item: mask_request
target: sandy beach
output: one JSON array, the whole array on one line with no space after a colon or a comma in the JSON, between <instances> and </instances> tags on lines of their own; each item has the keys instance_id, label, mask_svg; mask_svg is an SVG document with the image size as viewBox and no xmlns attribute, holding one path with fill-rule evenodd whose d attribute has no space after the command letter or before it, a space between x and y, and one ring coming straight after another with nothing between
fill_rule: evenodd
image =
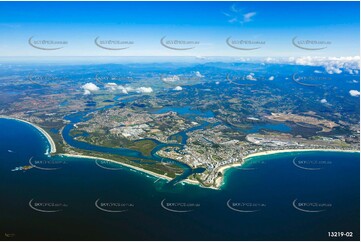
<instances>
[{"instance_id":1,"label":"sandy beach","mask_svg":"<svg viewBox=\"0 0 361 242\"><path fill-rule=\"evenodd\" d=\"M50 145L50 154L52 154L56 153L56 146L52 138L51 137L45 130L38 126L25 120L20 119L7 116L0 116L0 118L15 120L26 123L34 127L46 137Z\"/></svg>"},{"instance_id":2,"label":"sandy beach","mask_svg":"<svg viewBox=\"0 0 361 242\"><path fill-rule=\"evenodd\" d=\"M169 177L164 175L163 175L138 167L127 164L117 161L109 159L102 158L91 156L84 155L68 154L57 154L67 157L84 158L88 159L101 160L110 162L115 163L128 168L136 170L149 175L153 176L157 178L161 178L169 181L173 179Z\"/></svg>"},{"instance_id":3,"label":"sandy beach","mask_svg":"<svg viewBox=\"0 0 361 242\"><path fill-rule=\"evenodd\" d=\"M109 159L102 158L91 156L84 155L66 154L58 154L60 155L68 157L84 158L97 160L101 160L110 162L118 164L126 167L140 172L145 174L150 175L156 178L160 178L171 182L172 178L165 175L163 175L138 167L127 164L117 161ZM196 185L200 186L200 183L198 181L187 179L180 181L189 184ZM207 187L210 188L219 190L217 189L219 188L211 187Z\"/></svg>"},{"instance_id":4,"label":"sandy beach","mask_svg":"<svg viewBox=\"0 0 361 242\"><path fill-rule=\"evenodd\" d=\"M242 165L244 163L235 163L233 164L232 164L220 167L217 172L221 172L222 174L222 176L217 178L215 181L215 186L212 188L217 189L221 189L219 188L223 185L224 181L224 177L225 171L229 169L234 167L238 167Z\"/></svg>"},{"instance_id":5,"label":"sandy beach","mask_svg":"<svg viewBox=\"0 0 361 242\"><path fill-rule=\"evenodd\" d=\"M288 153L305 152L310 152L314 151L321 152L339 152L354 153L358 153L361 151L354 150L350 150L332 149L287 149L285 150L278 150L266 151L252 154L248 155L243 158L245 161L250 158L255 157L269 155L283 153Z\"/></svg>"},{"instance_id":6,"label":"sandy beach","mask_svg":"<svg viewBox=\"0 0 361 242\"><path fill-rule=\"evenodd\" d=\"M224 182L224 174L228 169L241 166L246 163L248 159L256 157L263 156L285 153L308 152L316 151L319 152L337 152L356 153L360 153L360 151L356 150L327 149L287 149L285 150L279 150L265 151L251 154L244 157L242 163L235 163L219 167L217 172L221 172L223 175L215 180L215 186L206 187L208 188L215 189L219 190ZM58 154L68 157L72 157L92 159L96 160L96 159L110 162L122 165L122 166L159 178L164 179L168 181L172 180L172 178L138 167L127 164L117 161L109 159L101 158L92 156L71 154ZM36 125L25 120L20 119L6 116L1 116L0 114L0 118L9 119L15 120L27 123L34 127L46 137L50 144L50 153L52 154L56 153L56 147L54 142L50 135L46 131L40 127ZM197 185L202 186L198 181L187 179L181 181L190 184Z\"/></svg>"},{"instance_id":7,"label":"sandy beach","mask_svg":"<svg viewBox=\"0 0 361 242\"><path fill-rule=\"evenodd\" d=\"M360 151L354 150L350 150L330 149L287 149L285 150L279 150L267 151L256 153L251 154L246 156L243 158L244 162L240 163L236 163L228 165L223 166L218 169L218 172L220 172L223 174L222 177L217 178L215 184L215 188L218 189L223 185L224 181L224 177L225 171L231 168L241 166L247 162L247 159L253 158L255 157L271 155L275 154L288 153L307 152L311 152L315 151L320 152L337 152L356 153L360 153Z\"/></svg>"}]
</instances>

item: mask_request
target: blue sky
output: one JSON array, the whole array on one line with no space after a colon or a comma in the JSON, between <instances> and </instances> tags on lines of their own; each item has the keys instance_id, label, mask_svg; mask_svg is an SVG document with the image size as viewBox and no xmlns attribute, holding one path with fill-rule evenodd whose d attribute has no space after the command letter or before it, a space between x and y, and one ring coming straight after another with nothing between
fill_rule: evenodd
<instances>
[{"instance_id":1,"label":"blue sky","mask_svg":"<svg viewBox=\"0 0 361 242\"><path fill-rule=\"evenodd\" d=\"M255 56L259 57L268 56L352 56L359 55L359 2L0 2L0 56ZM54 40L68 42L61 50L46 51L34 48L29 45L28 41L33 35L35 40ZM159 40L165 36L167 41L174 39L200 42L193 49L182 51L171 50L161 45ZM113 40L132 41L133 43L127 50L108 50L97 47L93 42L96 37L105 40ZM310 51L295 47L292 43L292 39L297 36L301 40L313 40L330 42L325 49ZM232 48L225 43L229 36L234 40L261 41L261 45L251 45L261 48L246 51Z\"/></svg>"}]
</instances>

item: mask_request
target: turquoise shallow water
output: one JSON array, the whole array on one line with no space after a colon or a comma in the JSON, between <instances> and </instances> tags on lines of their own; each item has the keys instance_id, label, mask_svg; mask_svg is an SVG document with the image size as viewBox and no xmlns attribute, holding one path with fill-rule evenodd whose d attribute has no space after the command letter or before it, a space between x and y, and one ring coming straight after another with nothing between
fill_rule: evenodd
<instances>
[{"instance_id":1,"label":"turquoise shallow water","mask_svg":"<svg viewBox=\"0 0 361 242\"><path fill-rule=\"evenodd\" d=\"M58 157L50 158L44 155L48 145L47 141L37 130L26 124L12 120L0 119L0 191L2 195L0 202L1 213L0 224L1 236L11 235L13 239L38 240L74 240L78 239L99 240L327 240L330 231L353 232L353 240L359 240L359 177L360 155L355 153L317 152L289 153L258 157L248 160L245 166L231 169L226 172L225 183L220 191L179 183L174 186L167 186L165 181L116 165L111 165L90 159ZM11 172L14 167L27 165L31 156L33 163L39 167L24 171Z\"/></svg>"}]
</instances>

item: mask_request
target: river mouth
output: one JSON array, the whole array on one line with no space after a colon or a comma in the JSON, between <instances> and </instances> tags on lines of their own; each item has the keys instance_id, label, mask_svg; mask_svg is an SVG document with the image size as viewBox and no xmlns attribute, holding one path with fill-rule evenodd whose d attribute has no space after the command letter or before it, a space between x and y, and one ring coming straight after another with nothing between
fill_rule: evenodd
<instances>
[{"instance_id":1,"label":"river mouth","mask_svg":"<svg viewBox=\"0 0 361 242\"><path fill-rule=\"evenodd\" d=\"M8 233L15 234L18 239L45 239L49 240L86 239L132 240L137 239L167 239L171 237L186 240L199 239L222 240L262 240L266 239L279 240L298 238L305 240L321 239L327 229L357 231L359 223L358 216L359 197L358 198L359 153L325 152L307 152L276 154L252 158L245 167L253 170L242 170L237 167L226 170L225 183L220 191L187 184L182 181L173 183L127 168L110 170L97 166L96 159L69 157L48 157L43 154L49 145L36 129L24 123L11 120L0 119L0 136L1 151L0 176L9 183L1 188L6 197L1 204L3 211L2 215L3 227ZM55 164L47 163L47 169L52 165L62 169L52 170L32 169L24 171L11 171L15 166L26 165L31 156L40 157L48 161L63 161ZM280 232L287 220L289 224L288 228L294 231L292 235ZM205 230L221 219L222 223L211 230ZM348 224L340 223L335 218L349 220ZM304 170L297 166L309 168L323 168L316 170ZM156 230L162 227L162 233L153 233L149 230ZM88 230L95 222L97 230ZM107 168L120 168L123 166L112 165ZM18 130L11 135L7 129ZM271 220L266 218L278 216L278 220ZM119 234L119 227L127 231ZM307 177L307 182L298 177ZM308 226L302 227L306 219ZM360 236L354 231L354 236ZM314 231L315 226L320 229ZM109 164L99 163L104 166Z\"/></svg>"},{"instance_id":2,"label":"river mouth","mask_svg":"<svg viewBox=\"0 0 361 242\"><path fill-rule=\"evenodd\" d=\"M68 115L63 118L69 122L62 130L62 136L65 142L69 145L80 150L93 151L123 156L132 159L149 159L155 162L161 162L174 164L182 169L183 173L176 176L173 180L169 182L172 186L187 178L193 174L201 173L205 171L205 168L201 168L193 169L188 165L179 161L157 155L157 152L162 149L169 147L178 147L181 151L187 142L188 137L185 133L206 127L210 123L204 122L199 125L169 136L167 140L171 141L175 139L179 141L178 137L180 137L180 142L166 144L152 138L142 139L143 140L150 140L157 144L157 145L151 152L150 156L145 156L138 151L125 148L112 148L94 145L76 140L76 136L83 136L89 134L78 134L74 136L70 135L71 131L76 127L76 123L81 122L85 122L91 118L91 113L111 108L117 104L112 104L101 107L102 108L91 109ZM196 110L190 108L192 107L166 107L153 112L151 113L161 114L169 112L176 112L181 115L185 115L193 120L200 115L207 117L212 117L214 116L212 112L203 112ZM129 99L123 99L121 103L127 103L135 99L131 98ZM118 100L119 96L115 96L112 101Z\"/></svg>"}]
</instances>

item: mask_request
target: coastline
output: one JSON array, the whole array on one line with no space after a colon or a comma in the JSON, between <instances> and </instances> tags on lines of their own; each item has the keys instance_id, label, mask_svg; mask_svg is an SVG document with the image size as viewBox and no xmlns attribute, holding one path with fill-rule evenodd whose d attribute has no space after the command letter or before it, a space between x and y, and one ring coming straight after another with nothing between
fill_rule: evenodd
<instances>
[{"instance_id":1,"label":"coastline","mask_svg":"<svg viewBox=\"0 0 361 242\"><path fill-rule=\"evenodd\" d=\"M219 167L219 168L217 172L217 173L220 172L222 173L222 176L217 178L216 177L215 184L214 188L216 189L220 189L221 187L224 183L225 171L226 171L231 168L242 166L244 163L244 161L240 163L236 163L223 166Z\"/></svg>"},{"instance_id":2,"label":"coastline","mask_svg":"<svg viewBox=\"0 0 361 242\"><path fill-rule=\"evenodd\" d=\"M84 158L98 160L108 161L114 163L119 164L128 168L136 170L146 174L151 175L157 178L161 178L169 181L173 179L170 177L146 170L142 168L134 166L117 161L114 160L97 157L84 155L70 154L59 154L61 153L55 155L69 157ZM0 115L0 118L8 119L26 123L34 127L35 128L45 136L48 141L50 145L50 153L52 154L56 153L56 148L55 143L52 138L45 130L38 126L25 120L11 117L7 116L4 116Z\"/></svg>"},{"instance_id":3,"label":"coastline","mask_svg":"<svg viewBox=\"0 0 361 242\"><path fill-rule=\"evenodd\" d=\"M223 166L220 167L217 172L221 172L222 176L216 179L215 182L215 188L219 190L224 183L224 178L225 172L231 168L237 167L241 166L246 163L248 159L254 158L256 157L272 155L284 153L288 153L307 152L334 152L355 153L360 153L360 151L358 150L351 150L331 149L287 149L283 150L278 150L266 151L250 154L244 157L243 156L243 161L240 163L235 163Z\"/></svg>"},{"instance_id":4,"label":"coastline","mask_svg":"<svg viewBox=\"0 0 361 242\"><path fill-rule=\"evenodd\" d=\"M145 169L127 164L123 163L122 162L109 159L91 156L86 155L70 154L57 154L60 156L68 157L83 158L88 159L101 160L110 162L115 163L128 168L131 169L153 176L156 178L159 178L164 179L168 181L173 180L170 177L153 172Z\"/></svg>"},{"instance_id":5,"label":"coastline","mask_svg":"<svg viewBox=\"0 0 361 242\"><path fill-rule=\"evenodd\" d=\"M43 129L37 125L34 124L25 120L11 117L7 116L0 115L0 118L8 119L26 123L34 127L35 128L41 133L45 136L50 145L50 149L49 153L52 154L56 153L56 147L55 143L49 134Z\"/></svg>"},{"instance_id":6,"label":"coastline","mask_svg":"<svg viewBox=\"0 0 361 242\"><path fill-rule=\"evenodd\" d=\"M306 152L314 152L312 151L319 152L335 152L354 153L360 153L360 151L358 150L351 150L333 149L287 149L283 150L278 150L266 151L250 154L246 156L243 158L245 161L246 163L246 160L255 157L269 155L283 153L287 153Z\"/></svg>"},{"instance_id":7,"label":"coastline","mask_svg":"<svg viewBox=\"0 0 361 242\"><path fill-rule=\"evenodd\" d=\"M222 173L222 176L217 178L214 185L207 187L203 186L197 181L189 179L188 178L181 181L188 184L195 185L206 188L218 190L224 185L225 172L231 168L237 167L241 166L246 163L248 159L261 156L265 156L284 153L310 152L334 152L357 153L361 152L358 150L352 150L330 149L287 149L283 150L278 150L266 151L250 154L244 157L241 163L235 163L219 167L217 171ZM92 156L75 154L56 154L56 155L68 157L82 158L107 161L118 164L123 166L152 176L158 178L164 179L168 181L172 180L172 178L138 167L123 163L122 162L104 158ZM9 119L18 121L26 123L34 127L45 136L48 141L50 145L50 153L52 154L56 153L56 147L55 143L52 138L45 130L38 126L25 120L20 119L7 116L0 115L0 118Z\"/></svg>"}]
</instances>

